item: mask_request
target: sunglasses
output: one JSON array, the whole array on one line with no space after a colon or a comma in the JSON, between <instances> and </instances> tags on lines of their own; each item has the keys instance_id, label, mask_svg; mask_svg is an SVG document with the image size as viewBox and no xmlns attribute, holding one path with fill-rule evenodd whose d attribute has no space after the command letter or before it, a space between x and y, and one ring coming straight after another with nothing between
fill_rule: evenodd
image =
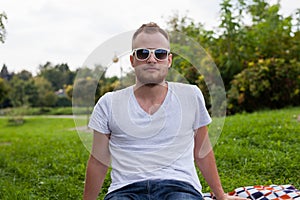
<instances>
[{"instance_id":1,"label":"sunglasses","mask_svg":"<svg viewBox=\"0 0 300 200\"><path fill-rule=\"evenodd\" d=\"M166 60L170 52L170 50L161 48L155 49L138 48L133 50L133 54L136 58L136 59L140 61L144 61L148 59L149 57L152 52L156 60L161 61Z\"/></svg>"}]
</instances>

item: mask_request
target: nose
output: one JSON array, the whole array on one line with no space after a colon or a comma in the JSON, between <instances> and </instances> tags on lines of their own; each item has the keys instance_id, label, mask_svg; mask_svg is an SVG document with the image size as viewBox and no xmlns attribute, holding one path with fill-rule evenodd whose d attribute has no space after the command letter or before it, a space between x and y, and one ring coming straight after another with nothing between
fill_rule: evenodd
<instances>
[{"instance_id":1,"label":"nose","mask_svg":"<svg viewBox=\"0 0 300 200\"><path fill-rule=\"evenodd\" d=\"M154 55L154 52L151 52L149 58L147 59L147 63L156 63L157 61Z\"/></svg>"}]
</instances>

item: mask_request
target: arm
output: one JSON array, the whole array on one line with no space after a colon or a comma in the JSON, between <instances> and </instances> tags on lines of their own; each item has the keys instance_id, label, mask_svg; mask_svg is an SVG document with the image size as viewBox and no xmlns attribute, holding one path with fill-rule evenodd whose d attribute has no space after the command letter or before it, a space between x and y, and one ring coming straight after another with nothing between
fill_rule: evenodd
<instances>
[{"instance_id":1,"label":"arm","mask_svg":"<svg viewBox=\"0 0 300 200\"><path fill-rule=\"evenodd\" d=\"M224 199L225 194L222 187L220 179L218 173L215 160L214 154L209 140L208 131L206 126L202 127L200 127L196 132L195 138L194 157L197 166L201 172L206 181L212 190L217 199Z\"/></svg>"},{"instance_id":2,"label":"arm","mask_svg":"<svg viewBox=\"0 0 300 200\"><path fill-rule=\"evenodd\" d=\"M107 135L94 131L92 150L90 157L87 164L86 177L83 198L85 200L94 200L97 198L101 188L105 179L109 164L110 164L110 155L108 146L109 144L109 135Z\"/></svg>"},{"instance_id":3,"label":"arm","mask_svg":"<svg viewBox=\"0 0 300 200\"><path fill-rule=\"evenodd\" d=\"M246 198L239 197L235 196L230 196L225 193L222 187L216 164L216 163L213 150L209 139L208 130L206 126L202 127L200 127L196 132L195 138L194 157L197 166L201 172L206 181L212 190L217 199L218 200L223 200L227 199L236 200L245 200Z\"/></svg>"}]
</instances>

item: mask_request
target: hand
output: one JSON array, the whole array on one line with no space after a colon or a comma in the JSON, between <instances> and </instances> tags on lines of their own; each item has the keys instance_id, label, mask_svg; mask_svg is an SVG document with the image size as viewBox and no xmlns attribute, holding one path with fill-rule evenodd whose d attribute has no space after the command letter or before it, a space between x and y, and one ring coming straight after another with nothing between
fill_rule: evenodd
<instances>
[{"instance_id":1,"label":"hand","mask_svg":"<svg viewBox=\"0 0 300 200\"><path fill-rule=\"evenodd\" d=\"M215 199L220 200L248 200L248 199L244 197L234 196L226 194L223 195L225 196L218 198L218 197Z\"/></svg>"}]
</instances>

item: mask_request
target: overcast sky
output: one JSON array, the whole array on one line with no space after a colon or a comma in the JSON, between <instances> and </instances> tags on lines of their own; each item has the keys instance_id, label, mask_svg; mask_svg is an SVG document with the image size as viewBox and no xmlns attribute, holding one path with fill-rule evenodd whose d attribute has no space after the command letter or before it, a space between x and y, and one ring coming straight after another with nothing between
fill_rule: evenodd
<instances>
[{"instance_id":1,"label":"overcast sky","mask_svg":"<svg viewBox=\"0 0 300 200\"><path fill-rule=\"evenodd\" d=\"M49 61L55 64L68 63L72 71L79 68L91 52L98 46L112 37L121 33L137 29L142 24L152 21L156 22L165 29L166 21L177 11L181 17L186 14L196 22L200 22L204 24L207 29L212 29L219 24L219 5L222 0L186 0L182 1L166 0L154 0L148 1L132 0L124 1L110 0L106 1L92 0L0 0L0 12L6 12L8 19L6 24L7 34L5 43L0 45L0 69L4 63L10 72L18 72L25 69L35 74L38 70L38 66ZM300 8L300 0L281 0L282 7L280 13L286 16L295 12L296 8ZM269 0L272 5L277 0Z\"/></svg>"}]
</instances>

